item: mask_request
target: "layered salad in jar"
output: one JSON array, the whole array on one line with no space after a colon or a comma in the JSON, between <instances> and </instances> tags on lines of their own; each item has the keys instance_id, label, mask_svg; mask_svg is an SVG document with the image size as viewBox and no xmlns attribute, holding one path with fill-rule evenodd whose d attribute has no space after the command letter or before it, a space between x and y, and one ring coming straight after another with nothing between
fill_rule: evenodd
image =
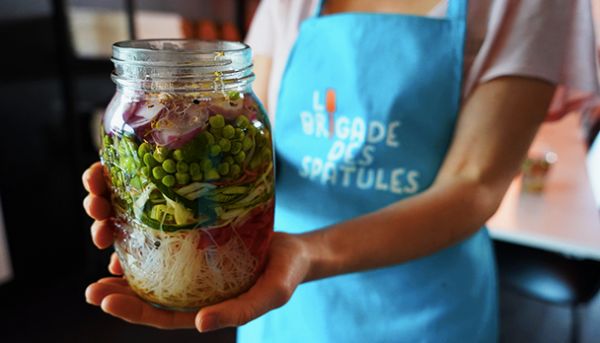
<instances>
[{"instance_id":1,"label":"layered salad in jar","mask_svg":"<svg viewBox=\"0 0 600 343\"><path fill-rule=\"evenodd\" d=\"M115 246L128 282L137 295L149 303L159 307L178 310L195 310L236 296L250 288L261 273L273 228L274 202L274 174L273 149L270 128L265 111L251 92L222 92L178 93L137 91L125 93L119 90L108 107L102 125L102 143L101 160L105 169L115 216L116 236Z\"/></svg>"}]
</instances>

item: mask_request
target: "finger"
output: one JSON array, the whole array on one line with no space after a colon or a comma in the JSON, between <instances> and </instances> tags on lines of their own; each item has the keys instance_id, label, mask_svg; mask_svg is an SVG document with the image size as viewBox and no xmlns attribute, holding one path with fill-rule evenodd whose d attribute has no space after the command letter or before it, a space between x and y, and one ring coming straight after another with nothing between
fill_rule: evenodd
<instances>
[{"instance_id":1,"label":"finger","mask_svg":"<svg viewBox=\"0 0 600 343\"><path fill-rule=\"evenodd\" d=\"M111 213L111 206L109 201L105 198L97 195L90 194L86 196L83 202L84 209L89 216L96 220L100 220L101 221L109 218Z\"/></svg>"},{"instance_id":2,"label":"finger","mask_svg":"<svg viewBox=\"0 0 600 343\"><path fill-rule=\"evenodd\" d=\"M100 221L96 221L92 224L91 229L92 240L96 246L100 249L104 249L110 246L114 241L114 222L110 219Z\"/></svg>"},{"instance_id":3,"label":"finger","mask_svg":"<svg viewBox=\"0 0 600 343\"><path fill-rule=\"evenodd\" d=\"M102 300L101 307L105 312L129 322L152 326L165 329L188 328L193 328L196 312L169 311L157 308L146 303L137 297L120 293L114 293L106 297Z\"/></svg>"},{"instance_id":4,"label":"finger","mask_svg":"<svg viewBox=\"0 0 600 343\"><path fill-rule=\"evenodd\" d=\"M112 294L121 294L131 296L135 296L134 292L131 289L127 284L127 286L115 283L103 282L97 282L87 287L85 294L87 302L96 306L100 306L104 298Z\"/></svg>"},{"instance_id":5,"label":"finger","mask_svg":"<svg viewBox=\"0 0 600 343\"><path fill-rule=\"evenodd\" d=\"M97 283L111 283L118 284L124 286L129 286L129 284L127 280L125 278L121 277L106 277L108 278L103 278L97 281Z\"/></svg>"},{"instance_id":6,"label":"finger","mask_svg":"<svg viewBox=\"0 0 600 343\"><path fill-rule=\"evenodd\" d=\"M92 194L97 195L106 195L108 192L108 188L105 181L104 176L104 168L100 162L96 162L89 167L82 175L82 182L86 190Z\"/></svg>"},{"instance_id":7,"label":"finger","mask_svg":"<svg viewBox=\"0 0 600 343\"><path fill-rule=\"evenodd\" d=\"M123 275L123 269L117 254L113 253L111 256L111 258L109 266L109 271L114 275Z\"/></svg>"},{"instance_id":8,"label":"finger","mask_svg":"<svg viewBox=\"0 0 600 343\"><path fill-rule=\"evenodd\" d=\"M292 292L282 287L277 287L268 284L262 276L253 287L247 292L233 299L214 305L204 308L198 313L195 323L197 329L201 332L205 332L224 327L235 327L243 325L255 319L272 310L282 306L288 301Z\"/></svg>"}]
</instances>

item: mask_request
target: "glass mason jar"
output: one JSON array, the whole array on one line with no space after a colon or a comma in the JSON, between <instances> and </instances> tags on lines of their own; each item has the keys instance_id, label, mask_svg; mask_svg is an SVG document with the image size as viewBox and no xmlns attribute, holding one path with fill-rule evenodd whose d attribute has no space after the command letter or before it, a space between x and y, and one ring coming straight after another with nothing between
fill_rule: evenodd
<instances>
[{"instance_id":1,"label":"glass mason jar","mask_svg":"<svg viewBox=\"0 0 600 343\"><path fill-rule=\"evenodd\" d=\"M115 68L112 77L118 88L104 115L101 129L102 139L101 161L105 167L107 182L110 186L116 231L115 247L128 282L137 295L149 303L158 307L177 310L195 310L240 295L252 286L262 270L268 245L273 231L274 201L274 171L271 129L265 110L251 90L253 79L250 47L242 43L200 40L138 40L113 44L113 61Z\"/></svg>"}]
</instances>

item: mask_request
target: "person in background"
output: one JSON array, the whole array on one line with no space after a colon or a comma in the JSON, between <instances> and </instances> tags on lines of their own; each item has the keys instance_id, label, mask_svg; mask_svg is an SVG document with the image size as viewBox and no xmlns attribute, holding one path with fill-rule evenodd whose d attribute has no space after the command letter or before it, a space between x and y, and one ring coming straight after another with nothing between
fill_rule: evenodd
<instances>
[{"instance_id":1,"label":"person in background","mask_svg":"<svg viewBox=\"0 0 600 343\"><path fill-rule=\"evenodd\" d=\"M205 308L197 313L167 312L143 303L119 278L105 278L87 288L87 301L116 316L132 322L166 328L194 327L203 332L229 326L239 326L238 342L493 342L498 340L498 293L493 251L485 225L499 205L541 123L546 119L557 87L598 94L593 31L589 1L505 0L369 0L304 0L298 1L262 0L246 41L253 48L256 78L254 90L272 116L278 161L275 229L266 270L252 289L237 298ZM94 242L102 249L111 244L110 210L100 164L94 164L82 177L90 195L83 201L87 211L96 221L91 229ZM564 115L564 96L553 103L553 116ZM109 267L114 274L122 273L116 256Z\"/></svg>"}]
</instances>

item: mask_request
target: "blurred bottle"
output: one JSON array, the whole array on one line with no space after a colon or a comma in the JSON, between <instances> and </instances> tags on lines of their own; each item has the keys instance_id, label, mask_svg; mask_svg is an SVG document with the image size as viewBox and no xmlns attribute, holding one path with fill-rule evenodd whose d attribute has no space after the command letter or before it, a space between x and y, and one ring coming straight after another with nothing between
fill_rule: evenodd
<instances>
[{"instance_id":1,"label":"blurred bottle","mask_svg":"<svg viewBox=\"0 0 600 343\"><path fill-rule=\"evenodd\" d=\"M186 18L182 18L181 21L181 28L184 38L189 39L198 38L197 35L197 28L196 30L197 25L195 21Z\"/></svg>"},{"instance_id":2,"label":"blurred bottle","mask_svg":"<svg viewBox=\"0 0 600 343\"><path fill-rule=\"evenodd\" d=\"M525 193L538 194L543 193L548 173L552 165L557 161L558 157L556 153L547 145L536 145L534 144L529 151L527 157L522 166L522 192Z\"/></svg>"},{"instance_id":3,"label":"blurred bottle","mask_svg":"<svg viewBox=\"0 0 600 343\"><path fill-rule=\"evenodd\" d=\"M244 28L245 32L248 32L255 13L258 6L260 4L260 0L246 0L245 3L245 26Z\"/></svg>"},{"instance_id":4,"label":"blurred bottle","mask_svg":"<svg viewBox=\"0 0 600 343\"><path fill-rule=\"evenodd\" d=\"M220 35L220 31L218 27L214 22L210 21L201 21L197 23L197 38L204 39L216 40L219 39Z\"/></svg>"},{"instance_id":5,"label":"blurred bottle","mask_svg":"<svg viewBox=\"0 0 600 343\"><path fill-rule=\"evenodd\" d=\"M221 29L221 38L222 40L233 41L241 41L241 36L237 26L232 23L228 22L222 24Z\"/></svg>"}]
</instances>

